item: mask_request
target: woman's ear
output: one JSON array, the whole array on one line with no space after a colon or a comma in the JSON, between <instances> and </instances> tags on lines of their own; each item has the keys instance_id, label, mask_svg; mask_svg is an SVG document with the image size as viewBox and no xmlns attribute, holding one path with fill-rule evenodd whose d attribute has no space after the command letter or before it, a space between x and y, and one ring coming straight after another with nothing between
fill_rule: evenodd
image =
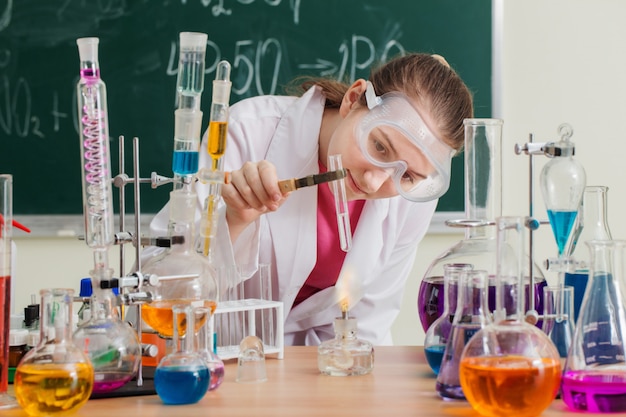
<instances>
[{"instance_id":1,"label":"woman's ear","mask_svg":"<svg viewBox=\"0 0 626 417\"><path fill-rule=\"evenodd\" d=\"M345 118L349 112L354 106L359 104L360 99L365 92L367 85L366 80L362 79L358 79L352 84L344 95L339 111L341 116Z\"/></svg>"}]
</instances>

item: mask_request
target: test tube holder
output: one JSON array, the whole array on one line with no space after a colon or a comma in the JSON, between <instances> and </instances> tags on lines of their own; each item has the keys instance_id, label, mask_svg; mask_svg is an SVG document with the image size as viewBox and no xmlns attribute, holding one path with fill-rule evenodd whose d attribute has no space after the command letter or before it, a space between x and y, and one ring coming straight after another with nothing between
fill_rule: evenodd
<instances>
[{"instance_id":1,"label":"test tube holder","mask_svg":"<svg viewBox=\"0 0 626 417\"><path fill-rule=\"evenodd\" d=\"M215 320L218 315L241 312L245 315L245 327L244 332L246 336L253 335L260 337L264 344L264 352L266 355L271 354L276 354L277 359L283 359L284 355L284 337L283 314L284 308L282 302L257 299L244 299L238 300L226 301L219 303L215 311L212 319ZM256 311L273 310L276 324L274 334L274 343L267 345L273 341L267 341L257 334L256 317ZM239 345L220 345L218 340L217 347L217 355L223 360L237 358L239 351Z\"/></svg>"}]
</instances>

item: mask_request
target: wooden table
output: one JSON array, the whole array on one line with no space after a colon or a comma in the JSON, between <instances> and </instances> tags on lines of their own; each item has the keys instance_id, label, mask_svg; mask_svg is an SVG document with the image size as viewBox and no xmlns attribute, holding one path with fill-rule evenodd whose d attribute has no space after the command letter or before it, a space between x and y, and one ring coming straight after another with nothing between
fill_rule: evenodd
<instances>
[{"instance_id":1,"label":"wooden table","mask_svg":"<svg viewBox=\"0 0 626 417\"><path fill-rule=\"evenodd\" d=\"M369 375L349 377L332 377L319 374L317 366L317 351L315 347L286 347L284 359L266 358L268 381L257 384L242 384L235 382L237 363L233 360L227 362L224 382L216 391L210 392L197 404L180 406L165 406L157 395L91 400L73 415L79 417L172 417L205 416L224 417L234 416L267 417L298 417L395 416L479 416L466 401L443 401L435 392L435 377L426 362L422 347L406 346L402 347L375 347L375 364L373 372ZM607 416L603 414L576 414L568 410L561 400L556 400L541 416ZM19 417L27 416L22 410L1 411L2 416Z\"/></svg>"}]
</instances>

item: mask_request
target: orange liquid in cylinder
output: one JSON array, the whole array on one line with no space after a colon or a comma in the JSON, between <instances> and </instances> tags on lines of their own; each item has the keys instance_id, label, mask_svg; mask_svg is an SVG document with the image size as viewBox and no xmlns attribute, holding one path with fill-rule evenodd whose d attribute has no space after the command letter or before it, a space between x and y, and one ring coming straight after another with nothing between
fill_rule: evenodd
<instances>
[{"instance_id":1,"label":"orange liquid in cylinder","mask_svg":"<svg viewBox=\"0 0 626 417\"><path fill-rule=\"evenodd\" d=\"M151 303L142 305L142 317L143 321L164 337L173 337L173 314L172 307L176 305L185 305L192 304L195 306L202 306L206 308L210 308L211 314L213 314L217 305L215 301L203 301L193 300L176 299L170 300L155 301ZM207 314L200 315L195 316L195 331L197 332L204 324L207 319ZM182 314L178 323L178 332L179 336L184 336L186 331L186 318Z\"/></svg>"},{"instance_id":2,"label":"orange liquid in cylinder","mask_svg":"<svg viewBox=\"0 0 626 417\"><path fill-rule=\"evenodd\" d=\"M519 356L507 356L503 357L482 357L464 358L460 364L460 380L463 391L467 399L475 410L483 416L499 417L509 415L519 417L530 417L539 416L550 404L555 398L560 385L561 371L560 361L549 358L530 358Z\"/></svg>"}]
</instances>

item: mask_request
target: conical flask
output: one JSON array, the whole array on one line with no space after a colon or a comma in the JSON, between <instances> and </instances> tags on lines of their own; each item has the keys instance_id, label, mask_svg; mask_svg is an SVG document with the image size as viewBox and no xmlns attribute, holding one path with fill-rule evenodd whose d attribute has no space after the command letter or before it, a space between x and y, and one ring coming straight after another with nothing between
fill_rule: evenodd
<instances>
[{"instance_id":1,"label":"conical flask","mask_svg":"<svg viewBox=\"0 0 626 417\"><path fill-rule=\"evenodd\" d=\"M45 289L40 292L41 298L40 340L36 347L28 352L17 367L14 382L16 398L23 409L31 416L45 416L67 414L83 406L91 396L94 380L94 369L87 355L72 342L72 317L73 289Z\"/></svg>"},{"instance_id":2,"label":"conical flask","mask_svg":"<svg viewBox=\"0 0 626 417\"><path fill-rule=\"evenodd\" d=\"M613 240L608 223L607 210L608 186L587 186L584 191L582 202L579 209L575 226L566 253L577 263L574 273L565 272L564 283L574 288L574 323L577 319L578 315L587 284L589 273L590 258L588 249L583 243L594 240Z\"/></svg>"},{"instance_id":3,"label":"conical flask","mask_svg":"<svg viewBox=\"0 0 626 417\"><path fill-rule=\"evenodd\" d=\"M587 242L590 253L590 266L589 279L574 334L574 340L569 352L563 376L562 391L563 401L573 410L599 413L618 412L626 412L626 318L625 257L626 241L620 240Z\"/></svg>"},{"instance_id":4,"label":"conical flask","mask_svg":"<svg viewBox=\"0 0 626 417\"><path fill-rule=\"evenodd\" d=\"M488 272L483 270L476 270L464 269L459 274L457 304L450 333L443 356L436 384L436 389L441 398L458 399L466 399L459 378L459 365L464 347L477 331L491 323L492 317L488 308L487 297Z\"/></svg>"},{"instance_id":5,"label":"conical flask","mask_svg":"<svg viewBox=\"0 0 626 417\"><path fill-rule=\"evenodd\" d=\"M495 287L496 255L496 233L494 223L496 218L502 215L502 153L501 155L503 121L499 119L466 119L464 122L465 130L464 160L465 164L465 219L447 222L451 227L465 227L465 238L449 248L432 261L425 273L420 286L417 300L419 317L425 332L442 313L444 301L443 292L443 265L451 263L471 263L475 269L487 270L490 276L489 293L488 297L490 310L495 309ZM546 282L542 271L534 264L532 275L535 283L534 306L537 311L542 312L542 293ZM531 275L526 271L525 276Z\"/></svg>"},{"instance_id":6,"label":"conical flask","mask_svg":"<svg viewBox=\"0 0 626 417\"><path fill-rule=\"evenodd\" d=\"M428 329L425 334L424 349L425 355L429 365L435 374L438 375L441 364L447 343L452 327L452 323L457 304L457 292L459 277L463 271L470 270L474 267L470 264L446 264L444 267L444 308L441 315Z\"/></svg>"},{"instance_id":7,"label":"conical flask","mask_svg":"<svg viewBox=\"0 0 626 417\"><path fill-rule=\"evenodd\" d=\"M194 249L194 219L197 200L196 194L184 189L180 189L170 192L170 217L169 232L171 239L171 247L164 253L148 260L142 268L142 272L156 274L159 278L159 284L154 290L154 299L151 303L142 305L142 317L143 321L164 337L173 337L173 327L172 306L178 304L190 304L196 307L201 306L208 307L213 313L217 305L218 295L218 288L215 271L207 258L200 255ZM198 328L203 324L204 319L195 323Z\"/></svg>"},{"instance_id":8,"label":"conical flask","mask_svg":"<svg viewBox=\"0 0 626 417\"><path fill-rule=\"evenodd\" d=\"M525 261L524 250L525 246L524 237L525 226L523 217L501 217L496 220L496 227L498 232L497 271L497 306L494 315L494 322L478 331L467 344L463 351L460 363L460 381L465 396L475 410L483 416L496 417L511 415L522 417L532 417L540 415L555 398L559 388L561 371L560 358L557 350L546 334L525 320L524 307L524 287L523 268Z\"/></svg>"}]
</instances>

